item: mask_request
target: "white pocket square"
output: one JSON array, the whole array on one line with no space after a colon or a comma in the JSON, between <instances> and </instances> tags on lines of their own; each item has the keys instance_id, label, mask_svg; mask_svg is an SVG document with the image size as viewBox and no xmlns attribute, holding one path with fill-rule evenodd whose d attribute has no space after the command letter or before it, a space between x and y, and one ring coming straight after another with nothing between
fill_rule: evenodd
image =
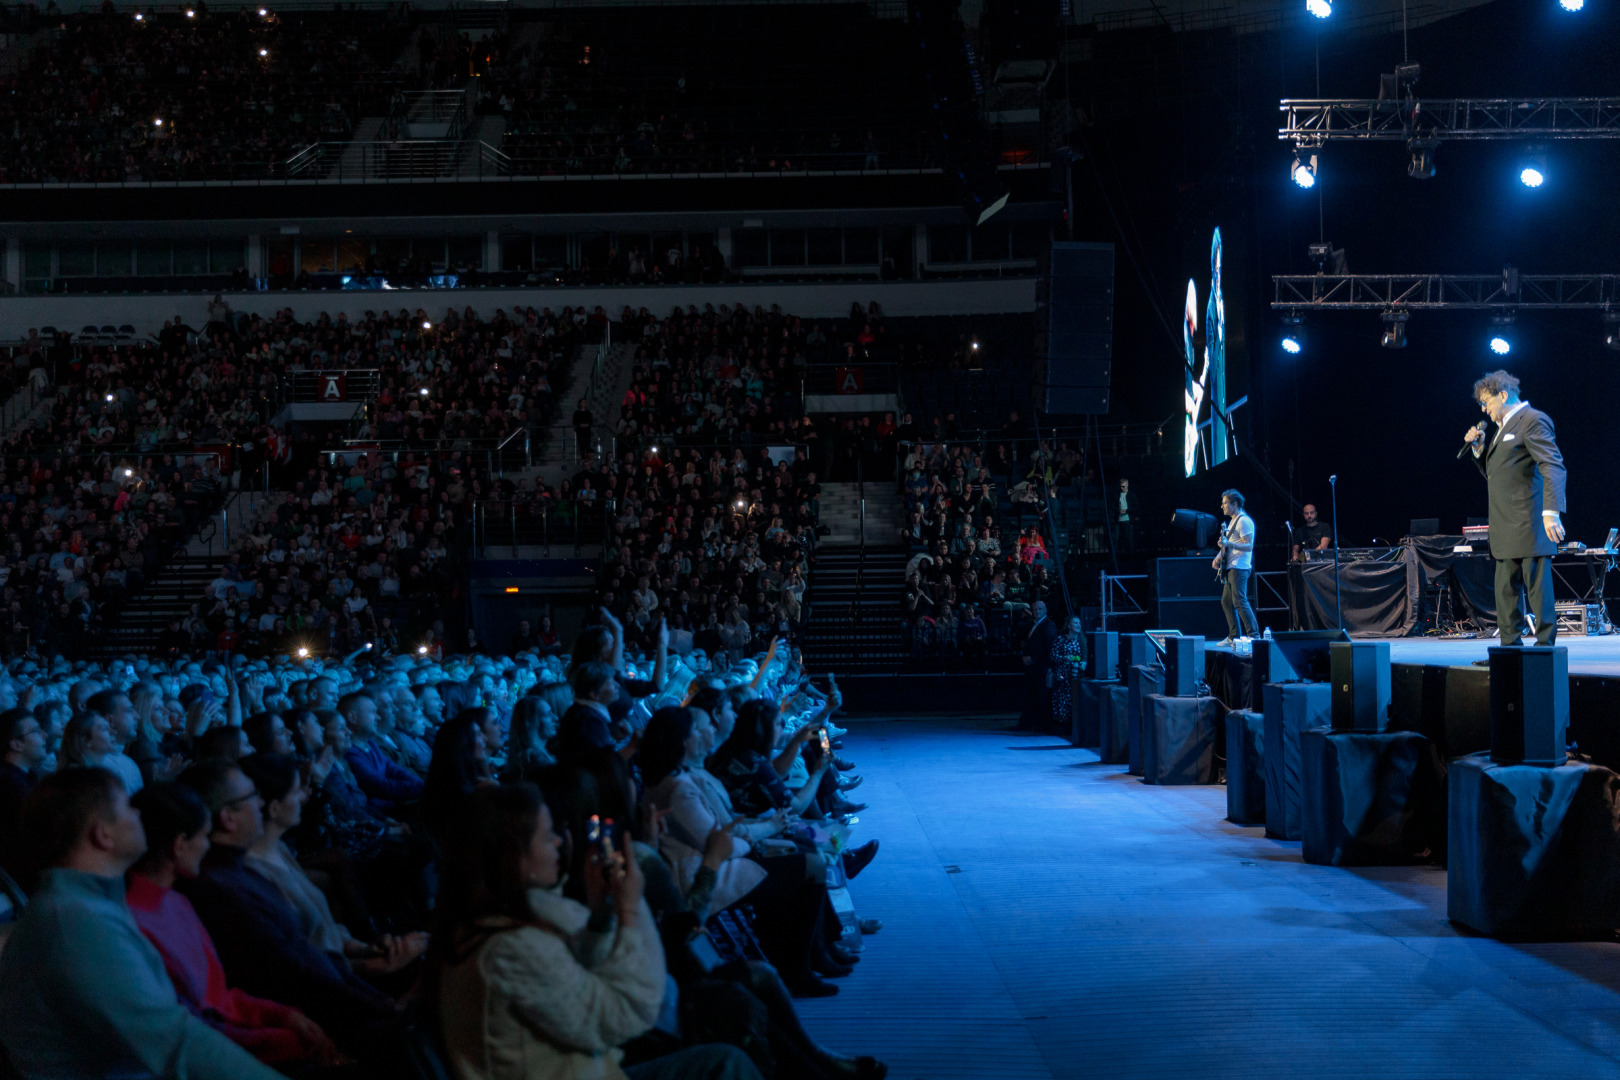
<instances>
[{"instance_id":1,"label":"white pocket square","mask_svg":"<svg viewBox=\"0 0 1620 1080\"><path fill-rule=\"evenodd\" d=\"M1516 439L1516 435L1511 433L1503 435L1503 441L1505 442L1512 441Z\"/></svg>"}]
</instances>

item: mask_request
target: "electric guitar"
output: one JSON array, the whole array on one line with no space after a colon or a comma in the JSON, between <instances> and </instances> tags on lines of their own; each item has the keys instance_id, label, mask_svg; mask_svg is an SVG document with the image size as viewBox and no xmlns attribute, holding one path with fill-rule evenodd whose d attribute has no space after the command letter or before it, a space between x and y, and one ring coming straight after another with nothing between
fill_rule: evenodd
<instances>
[{"instance_id":1,"label":"electric guitar","mask_svg":"<svg viewBox=\"0 0 1620 1080\"><path fill-rule=\"evenodd\" d=\"M1231 518L1221 525L1220 538L1222 542L1219 551L1216 567L1216 583L1225 583L1225 577L1230 550L1224 543L1227 538L1231 523Z\"/></svg>"}]
</instances>

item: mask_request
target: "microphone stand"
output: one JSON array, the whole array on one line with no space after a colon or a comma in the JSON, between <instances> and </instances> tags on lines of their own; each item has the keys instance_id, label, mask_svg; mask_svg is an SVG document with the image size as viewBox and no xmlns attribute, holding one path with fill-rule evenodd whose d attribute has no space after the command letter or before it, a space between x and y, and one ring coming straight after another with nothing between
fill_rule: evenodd
<instances>
[{"instance_id":1,"label":"microphone stand","mask_svg":"<svg viewBox=\"0 0 1620 1080\"><path fill-rule=\"evenodd\" d=\"M1342 613L1342 596L1340 582L1340 548L1337 528L1336 489L1336 474L1329 477L1333 519L1334 551L1334 570L1337 630L1344 631Z\"/></svg>"}]
</instances>

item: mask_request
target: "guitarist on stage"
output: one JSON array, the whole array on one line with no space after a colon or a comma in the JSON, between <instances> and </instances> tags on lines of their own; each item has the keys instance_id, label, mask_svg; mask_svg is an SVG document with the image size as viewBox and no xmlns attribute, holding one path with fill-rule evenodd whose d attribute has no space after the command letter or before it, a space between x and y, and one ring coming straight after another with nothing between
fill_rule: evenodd
<instances>
[{"instance_id":1,"label":"guitarist on stage","mask_svg":"<svg viewBox=\"0 0 1620 1080\"><path fill-rule=\"evenodd\" d=\"M1219 644L1226 645L1255 636L1258 632L1257 621L1248 600L1248 583L1252 568L1255 532L1255 523L1244 511L1244 496L1234 488L1222 493L1222 513L1230 520L1223 526L1219 552L1212 564L1223 581L1222 608L1228 627L1228 636Z\"/></svg>"}]
</instances>

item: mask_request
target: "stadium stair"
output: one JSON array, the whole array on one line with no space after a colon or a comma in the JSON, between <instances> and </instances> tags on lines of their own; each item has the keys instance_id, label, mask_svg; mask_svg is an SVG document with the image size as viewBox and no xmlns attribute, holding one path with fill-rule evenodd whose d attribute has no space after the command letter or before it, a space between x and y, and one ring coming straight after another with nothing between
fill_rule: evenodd
<instances>
[{"instance_id":1,"label":"stadium stair","mask_svg":"<svg viewBox=\"0 0 1620 1080\"><path fill-rule=\"evenodd\" d=\"M801 644L808 668L813 672L884 673L899 672L908 658L901 633L904 578L908 554L900 547L867 548L864 563L858 546L824 545L817 551L809 597L810 615Z\"/></svg>"}]
</instances>

